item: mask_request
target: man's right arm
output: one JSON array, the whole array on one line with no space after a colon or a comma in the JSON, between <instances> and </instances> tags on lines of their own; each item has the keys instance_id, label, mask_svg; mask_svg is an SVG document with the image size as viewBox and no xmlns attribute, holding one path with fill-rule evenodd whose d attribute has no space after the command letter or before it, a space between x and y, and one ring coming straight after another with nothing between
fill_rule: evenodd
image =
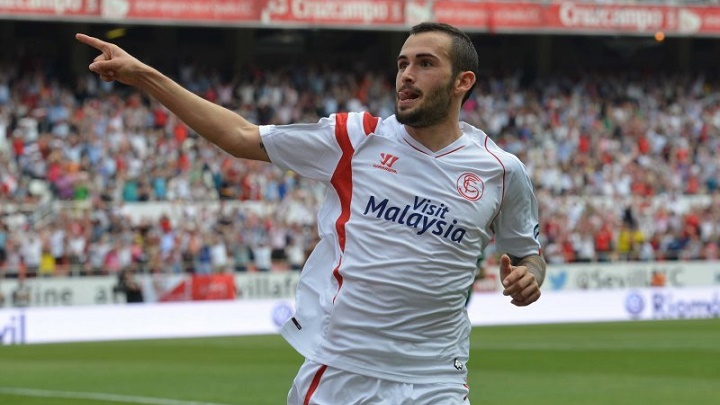
<instances>
[{"instance_id":1,"label":"man's right arm","mask_svg":"<svg viewBox=\"0 0 720 405\"><path fill-rule=\"evenodd\" d=\"M89 69L98 74L103 81L116 81L133 86L146 92L161 103L197 133L232 155L241 158L265 161L269 161L269 157L263 147L258 126L251 123L233 111L204 99L184 88L174 81L157 70L143 63L116 45L82 34L77 34L76 39L95 48L102 53L90 64Z\"/></svg>"},{"instance_id":2,"label":"man's right arm","mask_svg":"<svg viewBox=\"0 0 720 405\"><path fill-rule=\"evenodd\" d=\"M262 147L260 134L258 126L249 122L239 115L228 109L204 99L181 86L155 69L151 68L147 72L138 76L137 88L142 89L165 106L196 132L232 155L236 157L256 160L269 161L268 155Z\"/></svg>"}]
</instances>

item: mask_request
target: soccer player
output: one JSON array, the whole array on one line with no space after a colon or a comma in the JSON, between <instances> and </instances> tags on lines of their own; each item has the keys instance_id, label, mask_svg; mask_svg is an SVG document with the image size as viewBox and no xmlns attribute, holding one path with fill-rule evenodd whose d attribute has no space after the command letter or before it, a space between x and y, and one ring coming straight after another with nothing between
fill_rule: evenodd
<instances>
[{"instance_id":1,"label":"soccer player","mask_svg":"<svg viewBox=\"0 0 720 405\"><path fill-rule=\"evenodd\" d=\"M102 52L88 67L104 81L115 80L142 89L172 111L198 133L236 157L270 162L326 184L329 192L318 214L320 241L303 268L296 294L296 313L283 327L281 333L305 359L288 394L288 405L407 404L422 405L469 404L466 363L469 356L470 324L464 306L469 288L475 277L476 261L493 237L501 258L500 271L505 293L515 306L526 306L538 300L546 268L538 238L538 206L526 169L516 157L500 149L484 132L458 120L460 109L475 85L479 57L468 35L449 25L424 22L412 28L397 58L395 115L382 119L363 112L337 113L311 124L256 126L233 112L197 96L113 44L78 33L77 39Z\"/></svg>"}]
</instances>

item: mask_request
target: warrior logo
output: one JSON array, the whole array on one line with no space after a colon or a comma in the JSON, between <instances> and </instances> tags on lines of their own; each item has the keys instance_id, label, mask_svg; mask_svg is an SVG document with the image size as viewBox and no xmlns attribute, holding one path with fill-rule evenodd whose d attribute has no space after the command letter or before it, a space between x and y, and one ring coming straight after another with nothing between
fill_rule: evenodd
<instances>
[{"instance_id":1,"label":"warrior logo","mask_svg":"<svg viewBox=\"0 0 720 405\"><path fill-rule=\"evenodd\" d=\"M395 156L391 154L381 153L380 156L381 157L380 164L374 164L373 167L387 171L395 174L398 172L393 168L392 167L399 158L399 157Z\"/></svg>"}]
</instances>

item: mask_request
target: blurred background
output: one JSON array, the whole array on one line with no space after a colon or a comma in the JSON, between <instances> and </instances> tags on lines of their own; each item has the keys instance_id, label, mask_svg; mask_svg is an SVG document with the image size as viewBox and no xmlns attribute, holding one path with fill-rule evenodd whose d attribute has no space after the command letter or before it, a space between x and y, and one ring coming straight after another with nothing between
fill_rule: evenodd
<instances>
[{"instance_id":1,"label":"blurred background","mask_svg":"<svg viewBox=\"0 0 720 405\"><path fill-rule=\"evenodd\" d=\"M233 110L257 124L312 122L334 112L366 110L382 118L393 114L395 59L411 24L428 20L452 23L468 32L479 49L481 70L476 90L462 110L462 119L481 128L501 146L520 157L532 176L540 204L540 237L550 266L546 290L560 291L658 287L717 287L720 281L720 6L717 1L553 1L251 0L225 1L161 0L64 1L60 2L0 2L0 308L65 307L143 302L273 299L292 299L299 271L317 239L315 212L324 194L324 186L262 163L234 159L201 138L155 101L125 85L100 82L87 68L97 51L74 40L77 31L114 42L205 98ZM474 289L480 293L497 293L496 254L490 245Z\"/></svg>"},{"instance_id":2,"label":"blurred background","mask_svg":"<svg viewBox=\"0 0 720 405\"><path fill-rule=\"evenodd\" d=\"M718 0L477 1L441 0L113 0L0 1L0 403L16 405L139 404L204 405L281 403L302 360L277 334L278 327L293 314L294 291L305 259L317 241L315 212L324 195L324 186L262 163L234 159L201 138L155 101L125 85L101 82L87 69L97 52L73 39L78 31L115 43L201 96L235 111L257 124L312 122L335 112L366 110L381 118L393 114L396 58L410 26L422 21L448 22L468 32L479 51L481 69L476 90L462 108L461 119L477 126L525 163L540 203L540 237L549 266L542 299L529 308L513 308L501 294L496 253L492 244L481 261L467 312L474 328L468 377L473 404L719 404L720 230L720 4Z\"/></svg>"}]
</instances>

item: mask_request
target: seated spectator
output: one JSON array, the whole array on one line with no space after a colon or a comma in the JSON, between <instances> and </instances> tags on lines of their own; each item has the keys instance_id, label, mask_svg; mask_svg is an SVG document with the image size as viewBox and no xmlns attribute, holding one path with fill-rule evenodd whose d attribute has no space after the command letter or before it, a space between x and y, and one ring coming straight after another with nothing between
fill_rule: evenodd
<instances>
[{"instance_id":1,"label":"seated spectator","mask_svg":"<svg viewBox=\"0 0 720 405\"><path fill-rule=\"evenodd\" d=\"M317 205L325 192L324 186L266 164L235 159L195 135L163 107L136 92L107 86L92 76L82 76L75 87L38 69L18 70L0 67L0 264L6 278L42 274L114 274L134 265L153 271L210 273L217 268L245 271L251 263L264 272L286 261L290 268L299 269L313 243ZM536 185L541 215L541 237L549 262L636 260L717 260L720 253L720 148L720 84L716 75L631 76L621 73L603 74L588 72L578 78L560 74L523 82L518 74L484 74L462 112L462 119L484 129L497 143L521 157ZM224 105L234 105L258 124L310 121L343 109L366 108L380 117L392 114L394 100L387 72L354 72L326 67L287 73L287 69L266 69L236 82L203 76L201 69L186 77L188 87ZM122 215L129 203L159 203L168 208L163 219L146 220ZM37 207L52 202L62 217L52 221L34 212ZM228 236L221 242L209 238L218 231ZM219 201L234 209L210 209ZM10 212L12 207L29 207L25 213ZM44 89L42 100L31 89Z\"/></svg>"}]
</instances>

